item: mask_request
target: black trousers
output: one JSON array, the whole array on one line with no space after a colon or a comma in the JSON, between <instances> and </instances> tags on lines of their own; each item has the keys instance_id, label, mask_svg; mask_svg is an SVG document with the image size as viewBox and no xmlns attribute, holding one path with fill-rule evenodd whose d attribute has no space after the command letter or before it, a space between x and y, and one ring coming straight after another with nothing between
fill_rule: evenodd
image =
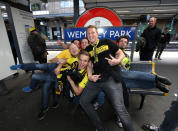
<instances>
[{"instance_id":1,"label":"black trousers","mask_svg":"<svg viewBox=\"0 0 178 131\"><path fill-rule=\"evenodd\" d=\"M92 123L98 131L106 131L97 113L94 109L92 103L92 102L97 96L99 92L104 91L104 92L109 99L112 105L112 106L115 110L117 117L121 119L121 121L123 124L124 131L133 131L132 122L130 117L125 107L123 99L123 93L121 83L116 83L111 76L110 78L106 81L102 82L93 82L89 81L87 84L87 85L80 98L80 103L83 109L84 109Z\"/></svg>"},{"instance_id":2,"label":"black trousers","mask_svg":"<svg viewBox=\"0 0 178 131\"><path fill-rule=\"evenodd\" d=\"M160 130L158 131L174 131L178 126L178 97L177 100L173 101L171 104L170 109L169 107L168 111L165 112L165 117L163 121L160 126Z\"/></svg>"},{"instance_id":3,"label":"black trousers","mask_svg":"<svg viewBox=\"0 0 178 131\"><path fill-rule=\"evenodd\" d=\"M150 49L152 50L145 48L143 49L141 49L140 52L140 61L147 61L151 60L152 61L153 54L155 49Z\"/></svg>"},{"instance_id":4,"label":"black trousers","mask_svg":"<svg viewBox=\"0 0 178 131\"><path fill-rule=\"evenodd\" d=\"M162 53L166 46L166 43L159 43L155 57L156 58L160 58Z\"/></svg>"}]
</instances>

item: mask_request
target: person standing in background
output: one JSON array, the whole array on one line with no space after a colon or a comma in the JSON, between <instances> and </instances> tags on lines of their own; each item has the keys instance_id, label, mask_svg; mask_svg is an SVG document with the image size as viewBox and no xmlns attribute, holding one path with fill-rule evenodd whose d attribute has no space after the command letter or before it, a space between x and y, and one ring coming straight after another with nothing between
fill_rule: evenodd
<instances>
[{"instance_id":1,"label":"person standing in background","mask_svg":"<svg viewBox=\"0 0 178 131\"><path fill-rule=\"evenodd\" d=\"M47 61L47 54L48 54L46 49L46 45L45 41L40 35L35 28L36 27L31 27L29 30L30 34L28 38L28 44L30 47L32 51L33 57L34 55L34 60L39 62L40 63L46 63Z\"/></svg>"},{"instance_id":2,"label":"person standing in background","mask_svg":"<svg viewBox=\"0 0 178 131\"><path fill-rule=\"evenodd\" d=\"M160 42L161 31L156 25L156 19L155 17L151 17L149 20L149 26L146 28L141 36L142 37L144 37L146 41L146 45L142 48L140 50L140 60L143 61L147 61L152 60L153 54L155 49L158 44L159 40Z\"/></svg>"},{"instance_id":3,"label":"person standing in background","mask_svg":"<svg viewBox=\"0 0 178 131\"><path fill-rule=\"evenodd\" d=\"M169 28L167 27L165 28L163 33L161 33L161 37L160 41L158 45L157 51L155 57L155 59L161 60L161 58L160 57L162 53L166 46L167 45L169 44L170 39Z\"/></svg>"}]
</instances>

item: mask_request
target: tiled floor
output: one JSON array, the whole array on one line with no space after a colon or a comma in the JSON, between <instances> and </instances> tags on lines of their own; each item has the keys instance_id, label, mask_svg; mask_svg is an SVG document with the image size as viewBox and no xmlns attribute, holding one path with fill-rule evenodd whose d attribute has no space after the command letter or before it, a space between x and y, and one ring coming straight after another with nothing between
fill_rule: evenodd
<instances>
[{"instance_id":1,"label":"tiled floor","mask_svg":"<svg viewBox=\"0 0 178 131\"><path fill-rule=\"evenodd\" d=\"M5 79L5 83L10 93L5 96L0 96L0 131L94 131L94 129L90 123L86 115L80 108L75 106L73 103L69 103L66 99L62 97L60 101L60 106L58 109L49 111L45 119L41 121L37 121L37 116L39 112L41 99L41 91L40 89L32 93L26 93L22 92L22 88L27 85L28 85L31 77L31 73L26 73L23 71L19 71L19 76L15 78L11 76ZM144 123L151 122L159 125L164 117L164 111L168 109L172 100L176 98L174 95L178 90L177 86L178 86L177 76L178 72L178 52L164 52L161 61L156 61L156 72L160 74L169 78L173 83L170 87L170 92L168 96L147 96L142 110L138 110L140 99L140 95L131 95L130 100L130 106L128 110L132 118L133 123L135 131L142 131L141 126ZM106 127L111 131L122 131L122 129L118 128L114 120L114 113L107 99L106 102L102 108L98 112ZM49 57L51 58L57 54L57 52L49 52ZM135 53L134 61L138 61L138 53Z\"/></svg>"}]
</instances>

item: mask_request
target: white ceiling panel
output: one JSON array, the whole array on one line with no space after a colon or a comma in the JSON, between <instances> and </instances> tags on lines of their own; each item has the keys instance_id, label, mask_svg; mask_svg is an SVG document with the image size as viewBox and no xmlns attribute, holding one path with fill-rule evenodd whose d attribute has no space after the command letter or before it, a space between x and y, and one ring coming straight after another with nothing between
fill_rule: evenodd
<instances>
[{"instance_id":1,"label":"white ceiling panel","mask_svg":"<svg viewBox=\"0 0 178 131\"><path fill-rule=\"evenodd\" d=\"M127 19L135 18L139 18L142 15L147 15L156 16L161 19L168 19L173 17L176 15L178 15L178 0L83 0L86 10L94 7L107 7L112 9L121 17L127 15Z\"/></svg>"}]
</instances>

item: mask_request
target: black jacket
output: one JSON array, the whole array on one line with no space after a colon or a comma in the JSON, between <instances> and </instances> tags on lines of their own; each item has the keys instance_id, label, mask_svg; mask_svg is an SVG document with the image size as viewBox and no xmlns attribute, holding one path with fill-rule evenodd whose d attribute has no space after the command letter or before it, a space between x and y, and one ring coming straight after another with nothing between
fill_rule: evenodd
<instances>
[{"instance_id":1,"label":"black jacket","mask_svg":"<svg viewBox=\"0 0 178 131\"><path fill-rule=\"evenodd\" d=\"M28 44L30 47L32 51L33 57L34 55L34 60L37 61L38 61L42 58L44 57L44 53L48 52L46 50L46 44L44 39L38 34L39 35L34 34L30 34L28 38Z\"/></svg>"},{"instance_id":2,"label":"black jacket","mask_svg":"<svg viewBox=\"0 0 178 131\"><path fill-rule=\"evenodd\" d=\"M169 33L165 34L166 33L161 33L161 36L160 43L164 44L168 44L170 40L170 34Z\"/></svg>"},{"instance_id":3,"label":"black jacket","mask_svg":"<svg viewBox=\"0 0 178 131\"><path fill-rule=\"evenodd\" d=\"M152 28L148 27L146 28L141 36L145 38L146 42L146 44L144 48L148 49L149 50L154 50L158 44L158 43L160 40L161 34L161 30L155 26L155 27Z\"/></svg>"}]
</instances>

